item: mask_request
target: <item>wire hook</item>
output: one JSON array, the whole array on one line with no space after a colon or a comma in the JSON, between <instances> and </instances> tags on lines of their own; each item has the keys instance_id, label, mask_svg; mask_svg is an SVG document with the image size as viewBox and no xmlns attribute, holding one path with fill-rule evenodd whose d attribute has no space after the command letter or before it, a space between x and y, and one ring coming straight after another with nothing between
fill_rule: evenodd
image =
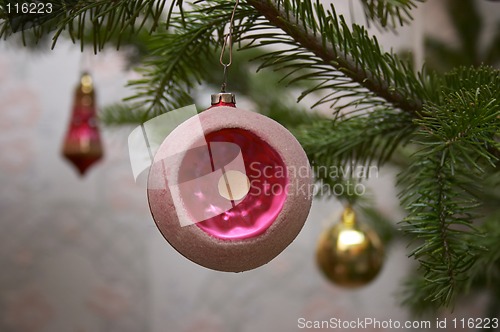
<instances>
[{"instance_id":1,"label":"wire hook","mask_svg":"<svg viewBox=\"0 0 500 332\"><path fill-rule=\"evenodd\" d=\"M223 43L220 56L220 63L223 67L223 82L221 88L221 92L225 92L226 87L227 83L227 77L228 67L232 65L233 46L233 42L232 38L234 27L234 19L236 10L240 0L236 0L231 16L229 24L229 29L228 33L224 35ZM228 61L226 64L224 61L224 56L226 52L226 48L228 51Z\"/></svg>"}]
</instances>

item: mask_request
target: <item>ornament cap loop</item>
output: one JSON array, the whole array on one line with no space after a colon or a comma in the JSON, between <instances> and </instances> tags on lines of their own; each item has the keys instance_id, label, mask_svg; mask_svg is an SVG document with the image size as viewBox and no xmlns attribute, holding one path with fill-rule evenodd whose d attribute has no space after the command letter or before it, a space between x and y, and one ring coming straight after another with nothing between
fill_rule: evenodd
<instances>
[{"instance_id":1,"label":"ornament cap loop","mask_svg":"<svg viewBox=\"0 0 500 332\"><path fill-rule=\"evenodd\" d=\"M356 216L354 211L351 206L347 206L344 210L342 214L342 222L343 224L351 226L356 224Z\"/></svg>"},{"instance_id":2,"label":"ornament cap loop","mask_svg":"<svg viewBox=\"0 0 500 332\"><path fill-rule=\"evenodd\" d=\"M80 81L80 85L78 86L78 90L85 94L89 94L93 92L94 88L93 86L93 82L92 78L90 74L86 72L84 72L81 77Z\"/></svg>"},{"instance_id":3,"label":"ornament cap loop","mask_svg":"<svg viewBox=\"0 0 500 332\"><path fill-rule=\"evenodd\" d=\"M221 93L212 94L211 97L211 104L214 105L221 104L219 103L235 104L235 95L232 93L221 92Z\"/></svg>"}]
</instances>

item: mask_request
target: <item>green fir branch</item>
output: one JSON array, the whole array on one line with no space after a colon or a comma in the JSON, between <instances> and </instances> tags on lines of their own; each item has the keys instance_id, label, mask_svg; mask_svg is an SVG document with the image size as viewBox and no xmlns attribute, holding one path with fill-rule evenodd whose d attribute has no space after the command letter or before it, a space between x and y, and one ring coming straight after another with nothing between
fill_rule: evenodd
<instances>
[{"instance_id":1,"label":"green fir branch","mask_svg":"<svg viewBox=\"0 0 500 332\"><path fill-rule=\"evenodd\" d=\"M337 16L332 6L328 11L318 2L313 6L298 0L282 0L276 1L250 0L241 3L236 12L234 40L243 46L242 51L257 48L265 49L266 53L256 59L260 69L269 67L283 73L283 78L289 85L307 81L311 87L304 90L299 100L312 93L326 92L315 104L329 103L337 113L344 109L363 112L375 107L393 107L415 114L422 106L423 100L438 98L438 78L428 73L415 74L409 63L392 54L383 52L375 39L370 37L362 27L355 25L349 28L342 16ZM210 0L195 5L181 14L172 14L169 22L172 32L156 34L152 39L150 52L153 56L145 64L141 70L144 78L130 84L139 91L129 99L147 105L146 109L156 114L167 111L179 102L166 95L172 89L179 89L188 94L204 77L206 70L201 64L201 59L216 54L232 11L232 4L218 0ZM271 50L274 45L281 45L281 50ZM213 56L213 64L217 62Z\"/></svg>"},{"instance_id":2,"label":"green fir branch","mask_svg":"<svg viewBox=\"0 0 500 332\"><path fill-rule=\"evenodd\" d=\"M334 121L327 119L322 120L301 128L295 132L297 137L312 161L325 165L334 165L340 167L345 167L355 164L366 166L373 164L382 164L388 160L392 151L408 137L413 132L414 127L409 116L390 109L379 109L363 116L348 118L341 121Z\"/></svg>"},{"instance_id":3,"label":"green fir branch","mask_svg":"<svg viewBox=\"0 0 500 332\"><path fill-rule=\"evenodd\" d=\"M267 18L272 25L283 30L283 33L268 31L261 34L257 33L246 38L250 43L248 47L257 47L263 45L286 45L288 49L269 52L262 60L261 67L271 67L275 69L290 69L294 72L306 68L306 72L301 74L293 80L312 79L318 82L314 88L304 92L303 96L318 90L327 90L331 93L319 103L330 102L336 107L336 102L344 97L349 97L355 99L344 106L367 105L391 106L412 113L417 112L422 106L423 100L436 98L437 78L429 73L415 74L409 63L399 58L394 54L383 52L376 39L369 36L365 29L357 25L349 27L342 16L337 15L332 5L328 11L318 1L314 3L295 0L248 0L248 2ZM265 29L257 26L256 30Z\"/></svg>"},{"instance_id":4,"label":"green fir branch","mask_svg":"<svg viewBox=\"0 0 500 332\"><path fill-rule=\"evenodd\" d=\"M364 9L365 15L369 22L374 22L380 27L393 29L409 23L413 18L411 15L411 10L417 7L417 2L423 2L423 0L411 1L413 0L361 0Z\"/></svg>"},{"instance_id":5,"label":"green fir branch","mask_svg":"<svg viewBox=\"0 0 500 332\"><path fill-rule=\"evenodd\" d=\"M150 55L138 70L142 75L141 79L133 81L128 84L137 92L132 96L125 100L141 106L147 113L146 118L158 115L193 102L190 94L193 88L200 85L210 73L209 65L218 66L218 60L214 54L224 34L224 28L230 19L233 4L219 1L216 5L208 7L194 5L191 11L185 13L185 18L176 15L170 19L170 26L173 32L158 33L151 37L150 47L148 51ZM255 18L255 12L248 7L243 7L235 14L236 27L234 31L236 39L244 31L251 27Z\"/></svg>"},{"instance_id":6,"label":"green fir branch","mask_svg":"<svg viewBox=\"0 0 500 332\"><path fill-rule=\"evenodd\" d=\"M136 126L145 122L151 119L153 117L147 117L147 112L142 108L138 105L133 105L125 103L115 103L117 104L108 105L103 108L99 113L99 121L106 126L115 126L134 125Z\"/></svg>"},{"instance_id":7,"label":"green fir branch","mask_svg":"<svg viewBox=\"0 0 500 332\"><path fill-rule=\"evenodd\" d=\"M150 32L155 31L159 24L166 1L144 0L104 0L98 1L82 0L78 1L72 0L53 0L52 5L52 12L38 17L35 21L33 16L27 15L23 16L8 14L6 5L0 6L0 16L10 18L0 21L0 38L6 39L17 33L21 35L26 45L26 37L30 35L35 44L47 36L51 36L53 49L61 36L67 33L70 39L75 43L79 40L82 50L85 44L84 37L89 28L92 32L92 43L95 52L102 49L107 42L117 36L127 35L140 31L148 21L153 23L148 27Z\"/></svg>"},{"instance_id":8,"label":"green fir branch","mask_svg":"<svg viewBox=\"0 0 500 332\"><path fill-rule=\"evenodd\" d=\"M441 105L426 104L420 119L415 121L419 128L414 140L421 148L412 158L413 162L401 176L402 192L402 201L409 214L404 220L403 230L422 241L410 254L420 262L425 282L420 289L426 302L434 302L439 306L446 306L453 302L456 295L466 287L469 271L483 250L476 239L481 234L472 224L479 219L478 209L480 202L476 194L482 191L480 185L485 175L485 167L494 167L497 159L490 151L491 146L496 145L495 136L499 129L500 103L498 92L487 85L480 85L474 89L463 89L448 94ZM478 75L484 78L489 75Z\"/></svg>"},{"instance_id":9,"label":"green fir branch","mask_svg":"<svg viewBox=\"0 0 500 332\"><path fill-rule=\"evenodd\" d=\"M364 180L370 176L369 171L361 176L352 172L360 166L368 170L370 165L381 165L389 160L396 148L408 141L415 128L411 120L411 116L405 113L401 113L392 109L379 109L361 116L351 117L337 121L326 119L316 121L310 125L300 127L293 132L305 150L314 169L325 170L341 170L337 177L327 172L317 172L315 176L320 185L330 187L327 193L338 194L339 190L332 190L340 186L344 188L340 197L352 202L358 199L350 189L359 182Z\"/></svg>"}]
</instances>

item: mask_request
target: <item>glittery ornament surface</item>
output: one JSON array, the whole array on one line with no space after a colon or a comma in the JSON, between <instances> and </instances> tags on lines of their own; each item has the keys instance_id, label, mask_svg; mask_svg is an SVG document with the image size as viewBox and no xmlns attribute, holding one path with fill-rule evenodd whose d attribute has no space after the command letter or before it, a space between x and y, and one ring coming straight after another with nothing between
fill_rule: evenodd
<instances>
[{"instance_id":1,"label":"glittery ornament surface","mask_svg":"<svg viewBox=\"0 0 500 332\"><path fill-rule=\"evenodd\" d=\"M270 261L286 248L298 234L308 215L312 198L312 173L306 156L299 143L288 130L275 121L255 112L244 111L233 106L215 106L183 122L164 140L155 155L148 178L148 199L153 218L164 237L175 249L187 258L203 266L220 271L240 272L256 268ZM229 186L225 186L226 178L238 181L235 188L229 180ZM242 191L249 184L248 192ZM222 145L219 151L215 145ZM261 194L254 191L261 189ZM192 189L184 189L192 185Z\"/></svg>"}]
</instances>

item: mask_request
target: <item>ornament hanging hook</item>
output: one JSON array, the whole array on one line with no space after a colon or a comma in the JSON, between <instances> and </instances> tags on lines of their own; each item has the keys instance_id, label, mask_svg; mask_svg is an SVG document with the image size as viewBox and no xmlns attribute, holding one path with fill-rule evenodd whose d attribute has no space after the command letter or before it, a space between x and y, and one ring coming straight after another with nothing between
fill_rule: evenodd
<instances>
[{"instance_id":1,"label":"ornament hanging hook","mask_svg":"<svg viewBox=\"0 0 500 332\"><path fill-rule=\"evenodd\" d=\"M223 44L221 51L220 58L220 63L223 67L223 82L221 88L221 92L225 92L227 83L227 79L228 67L232 64L233 42L232 38L234 25L234 19L236 10L240 0L236 0L231 16L229 23L229 29L228 33L224 35ZM226 64L224 57L226 52L226 48L228 51L228 59Z\"/></svg>"}]
</instances>

